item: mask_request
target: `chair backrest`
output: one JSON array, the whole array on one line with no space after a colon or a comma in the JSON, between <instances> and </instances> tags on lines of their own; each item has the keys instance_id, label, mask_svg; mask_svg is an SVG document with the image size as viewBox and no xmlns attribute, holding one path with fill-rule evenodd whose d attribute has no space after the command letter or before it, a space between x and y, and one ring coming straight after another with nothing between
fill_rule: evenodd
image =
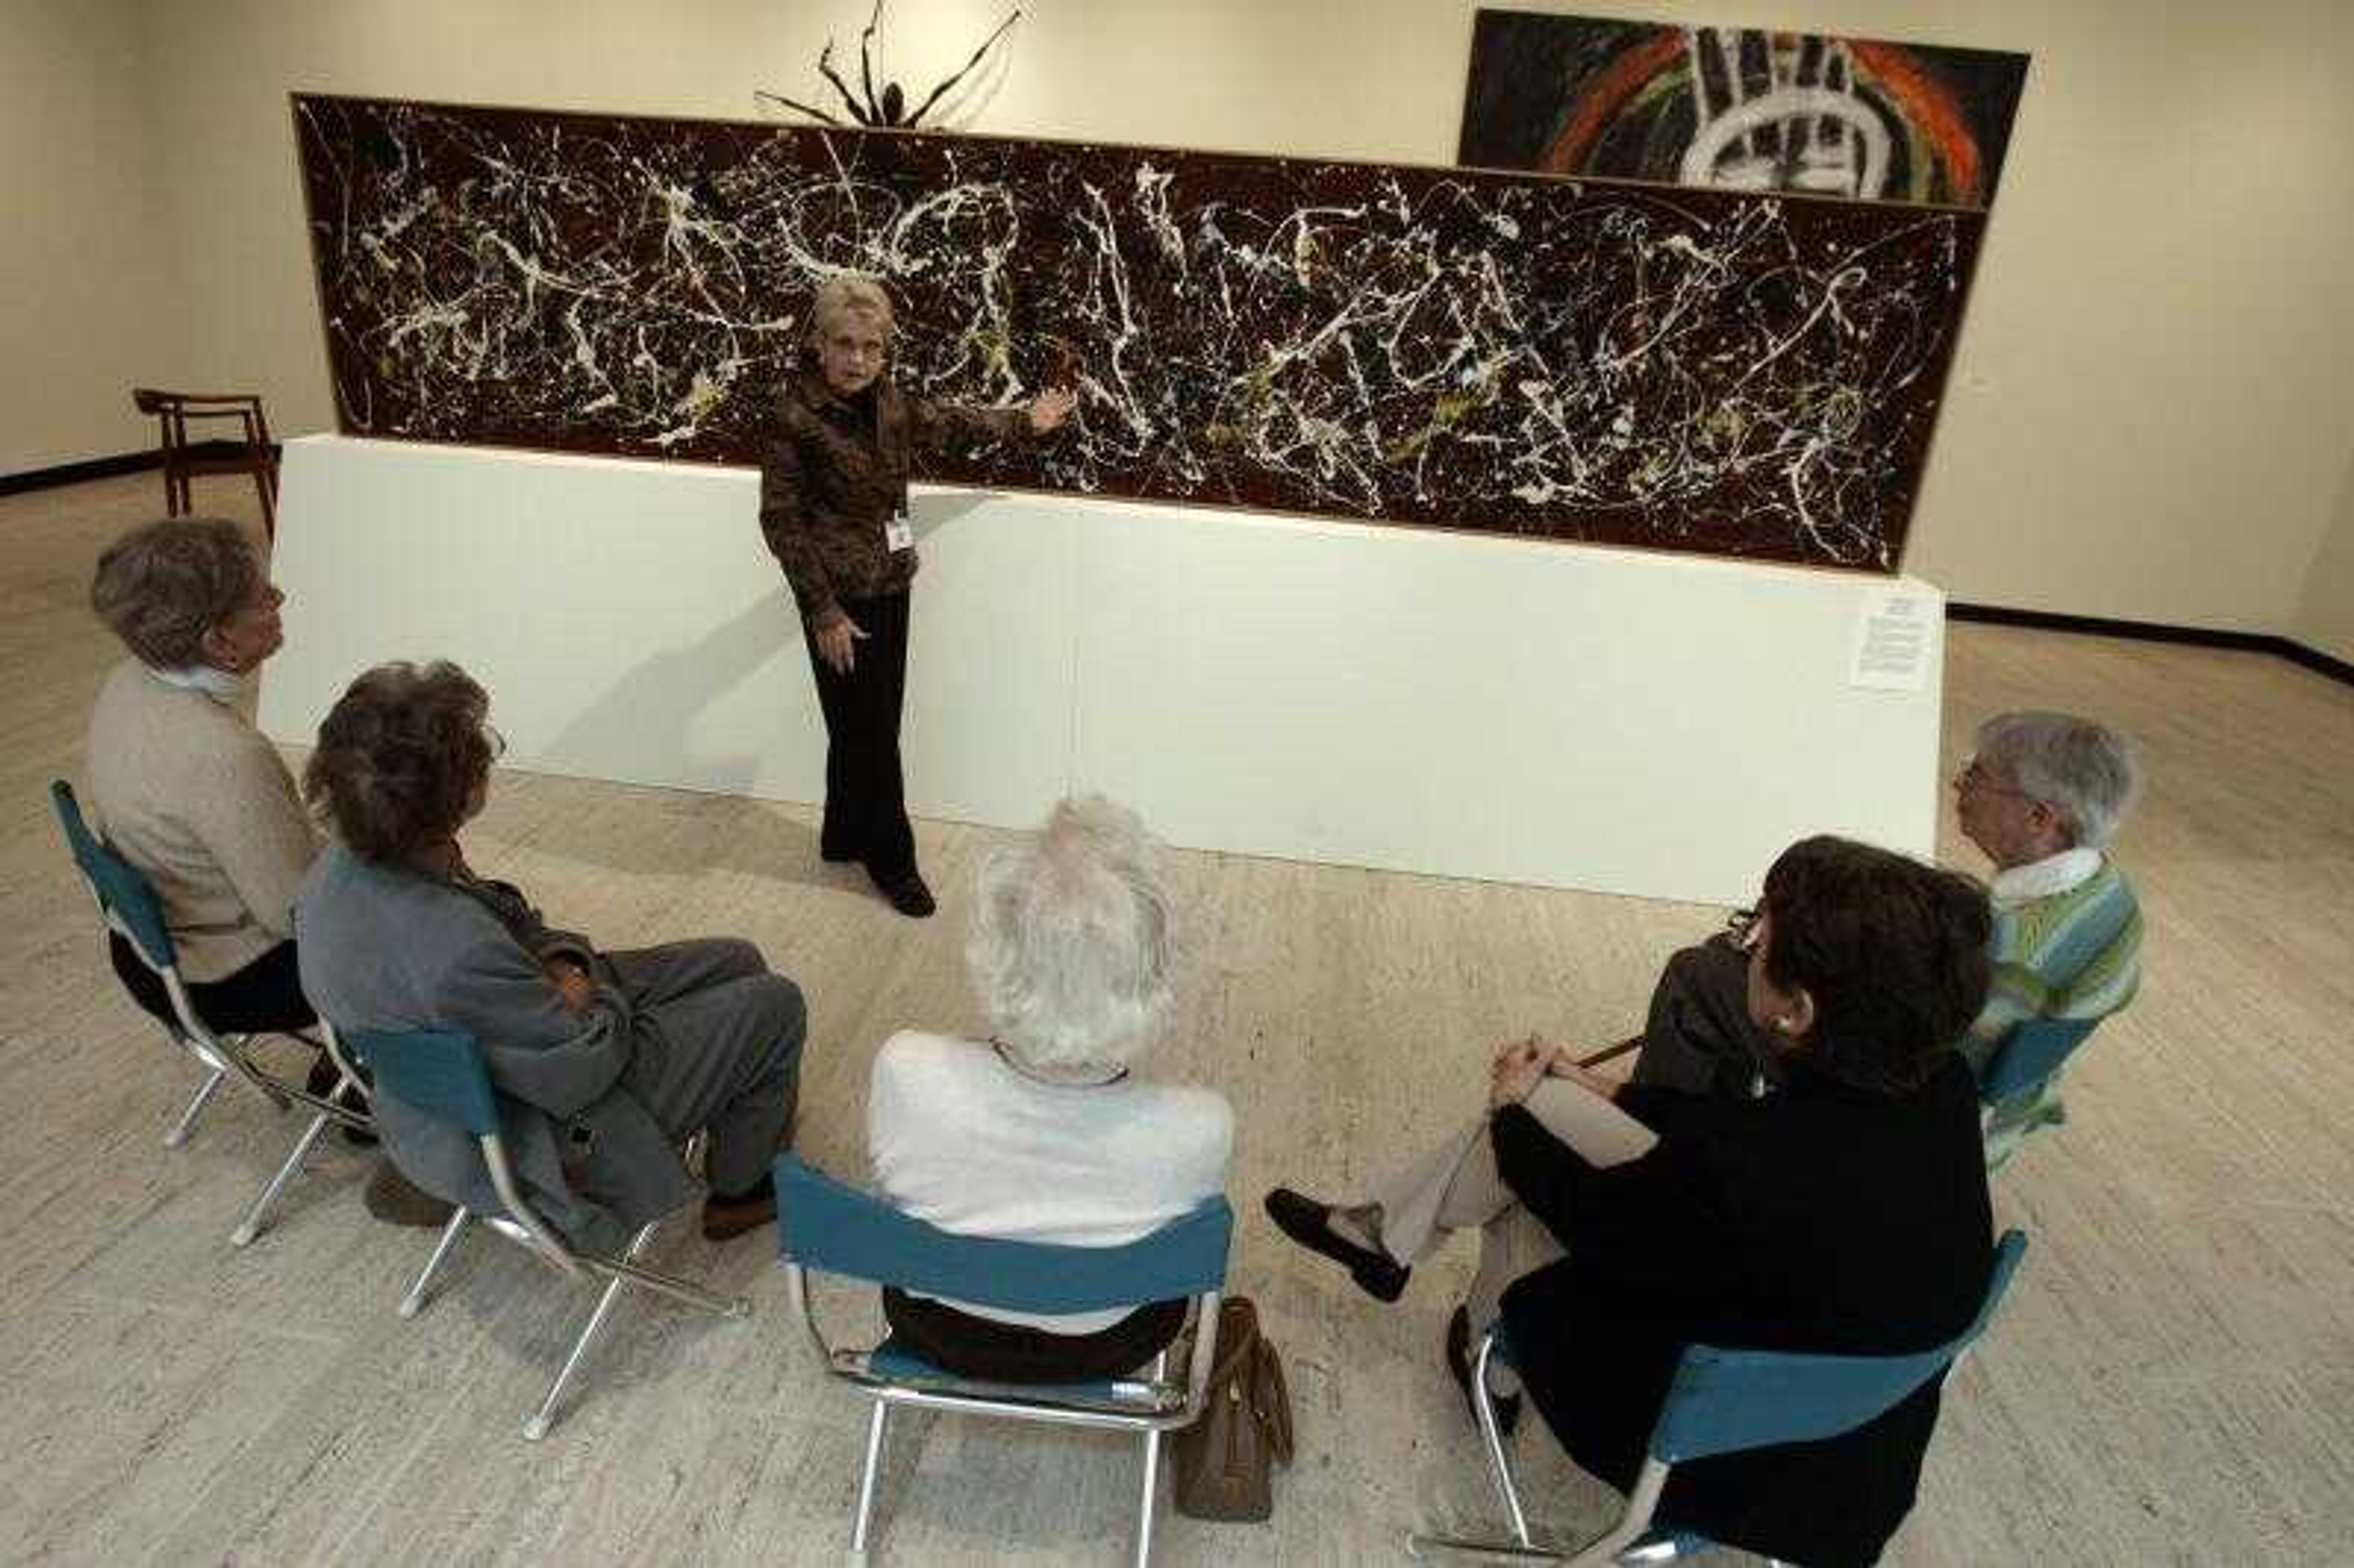
<instances>
[{"instance_id":1,"label":"chair backrest","mask_svg":"<svg viewBox=\"0 0 2354 1568\"><path fill-rule=\"evenodd\" d=\"M1233 1214L1224 1197L1212 1198L1189 1213L1129 1244L1113 1246L1049 1245L951 1234L899 1212L885 1201L821 1173L788 1153L775 1161L779 1251L788 1264L1011 1311L1053 1314L1101 1310L1199 1295L1224 1287Z\"/></svg>"},{"instance_id":2,"label":"chair backrest","mask_svg":"<svg viewBox=\"0 0 2354 1568\"><path fill-rule=\"evenodd\" d=\"M1980 1100L1988 1105L2000 1105L2027 1092L2053 1075L2096 1028L2099 1019L2038 1018L2026 1020L2015 1026L1988 1060L1980 1087Z\"/></svg>"},{"instance_id":3,"label":"chair backrest","mask_svg":"<svg viewBox=\"0 0 2354 1568\"><path fill-rule=\"evenodd\" d=\"M175 952L157 895L145 876L91 832L69 784L58 779L50 786L51 798L72 856L101 905L123 928L151 967L160 971L176 966Z\"/></svg>"},{"instance_id":4,"label":"chair backrest","mask_svg":"<svg viewBox=\"0 0 2354 1568\"><path fill-rule=\"evenodd\" d=\"M2024 1253L2025 1236L2014 1229L2001 1237L1979 1311L1968 1329L1946 1345L1924 1352L1890 1356L1851 1356L1732 1350L1695 1345L1686 1349L1651 1436L1650 1457L1670 1464L1744 1449L1821 1439L1848 1432L1876 1418L1941 1372L1985 1331Z\"/></svg>"},{"instance_id":5,"label":"chair backrest","mask_svg":"<svg viewBox=\"0 0 2354 1568\"><path fill-rule=\"evenodd\" d=\"M361 1065L374 1075L376 1093L395 1097L423 1115L463 1129L478 1139L496 1138L501 1134L495 1098L481 1049L471 1033L450 1030L414 1030L407 1031L347 1031L341 1037Z\"/></svg>"}]
</instances>

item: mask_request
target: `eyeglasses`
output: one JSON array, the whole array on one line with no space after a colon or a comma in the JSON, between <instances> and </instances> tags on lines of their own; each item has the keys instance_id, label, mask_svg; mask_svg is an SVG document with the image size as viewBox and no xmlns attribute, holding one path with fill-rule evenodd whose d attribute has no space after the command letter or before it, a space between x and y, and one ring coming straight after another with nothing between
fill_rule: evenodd
<instances>
[{"instance_id":1,"label":"eyeglasses","mask_svg":"<svg viewBox=\"0 0 2354 1568\"><path fill-rule=\"evenodd\" d=\"M1735 909L1727 916L1725 934L1732 946L1738 951L1747 952L1754 948L1758 938L1758 925L1765 910L1760 906Z\"/></svg>"},{"instance_id":2,"label":"eyeglasses","mask_svg":"<svg viewBox=\"0 0 2354 1568\"><path fill-rule=\"evenodd\" d=\"M1965 757L1961 767L1951 781L1956 790L2028 800L2035 799L2023 790L1995 782L1975 755Z\"/></svg>"}]
</instances>

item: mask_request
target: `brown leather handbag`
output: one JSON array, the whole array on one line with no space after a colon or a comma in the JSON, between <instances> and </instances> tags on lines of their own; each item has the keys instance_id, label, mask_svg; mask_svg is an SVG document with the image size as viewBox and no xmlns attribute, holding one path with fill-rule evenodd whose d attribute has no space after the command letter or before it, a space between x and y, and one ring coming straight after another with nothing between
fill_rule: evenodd
<instances>
[{"instance_id":1,"label":"brown leather handbag","mask_svg":"<svg viewBox=\"0 0 2354 1568\"><path fill-rule=\"evenodd\" d=\"M1255 1305L1246 1298L1235 1297L1222 1302L1204 1414L1174 1437L1175 1507L1186 1516L1211 1520L1261 1521L1272 1515L1271 1467L1276 1462L1288 1463L1293 1450L1292 1420L1283 1370L1278 1352L1260 1332Z\"/></svg>"}]
</instances>

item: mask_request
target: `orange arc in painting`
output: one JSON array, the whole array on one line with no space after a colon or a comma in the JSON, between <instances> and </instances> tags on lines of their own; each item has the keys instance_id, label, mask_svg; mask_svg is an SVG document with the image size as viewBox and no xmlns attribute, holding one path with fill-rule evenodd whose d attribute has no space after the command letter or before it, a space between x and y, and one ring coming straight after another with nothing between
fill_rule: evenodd
<instances>
[{"instance_id":1,"label":"orange arc in painting","mask_svg":"<svg viewBox=\"0 0 2354 1568\"><path fill-rule=\"evenodd\" d=\"M1585 153L1617 112L1650 79L1683 54L1685 36L1678 29L1662 28L1620 53L1581 95L1572 117L1549 145L1538 167L1546 172L1572 175L1579 173Z\"/></svg>"},{"instance_id":2,"label":"orange arc in painting","mask_svg":"<svg viewBox=\"0 0 2354 1568\"><path fill-rule=\"evenodd\" d=\"M1849 47L1861 64L1883 84L1906 117L1931 145L1946 169L1953 204L1984 207L1979 151L1952 91L1925 70L1903 46L1857 40Z\"/></svg>"}]
</instances>

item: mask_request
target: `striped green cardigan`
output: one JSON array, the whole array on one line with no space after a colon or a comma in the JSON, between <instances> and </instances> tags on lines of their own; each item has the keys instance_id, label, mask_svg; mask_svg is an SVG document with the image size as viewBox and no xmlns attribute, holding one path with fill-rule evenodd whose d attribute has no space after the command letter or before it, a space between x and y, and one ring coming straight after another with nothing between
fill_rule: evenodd
<instances>
[{"instance_id":1,"label":"striped green cardigan","mask_svg":"<svg viewBox=\"0 0 2354 1568\"><path fill-rule=\"evenodd\" d=\"M2105 855L2099 870L2075 887L2011 906L1997 904L1990 952L1994 971L1988 999L1963 1044L1964 1053L1979 1075L2017 1023L2031 1018L2101 1019L2129 1003L2138 988L2143 921L2137 898L2114 864ZM2000 1164L2030 1130L2064 1119L2057 1072L2034 1090L1996 1107L1985 1130L1988 1168Z\"/></svg>"}]
</instances>

